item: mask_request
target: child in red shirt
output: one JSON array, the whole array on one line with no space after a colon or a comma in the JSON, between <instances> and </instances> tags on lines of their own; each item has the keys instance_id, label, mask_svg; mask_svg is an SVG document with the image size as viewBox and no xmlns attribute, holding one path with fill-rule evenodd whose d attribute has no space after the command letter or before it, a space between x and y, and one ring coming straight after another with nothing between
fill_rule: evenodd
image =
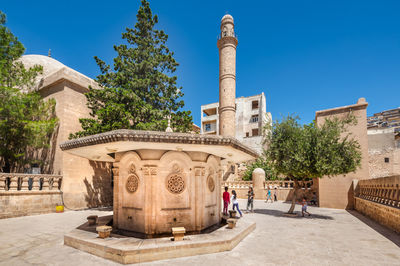
<instances>
[{"instance_id":1,"label":"child in red shirt","mask_svg":"<svg viewBox=\"0 0 400 266\"><path fill-rule=\"evenodd\" d=\"M230 195L228 191L228 187L225 187L225 192L223 194L223 203L224 201L223 213L224 215L228 215L228 207L230 203Z\"/></svg>"}]
</instances>

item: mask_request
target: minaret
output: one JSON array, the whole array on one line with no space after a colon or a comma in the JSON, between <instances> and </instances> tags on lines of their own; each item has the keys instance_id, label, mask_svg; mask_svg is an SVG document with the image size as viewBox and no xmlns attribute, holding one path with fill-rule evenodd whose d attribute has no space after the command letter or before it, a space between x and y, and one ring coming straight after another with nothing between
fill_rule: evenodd
<instances>
[{"instance_id":1,"label":"minaret","mask_svg":"<svg viewBox=\"0 0 400 266\"><path fill-rule=\"evenodd\" d=\"M226 136L235 137L236 128L235 127L235 104L236 70L236 47L238 43L234 30L234 21L232 16L227 14L221 19L221 32L220 37L217 42L217 46L219 50L219 135Z\"/></svg>"}]
</instances>

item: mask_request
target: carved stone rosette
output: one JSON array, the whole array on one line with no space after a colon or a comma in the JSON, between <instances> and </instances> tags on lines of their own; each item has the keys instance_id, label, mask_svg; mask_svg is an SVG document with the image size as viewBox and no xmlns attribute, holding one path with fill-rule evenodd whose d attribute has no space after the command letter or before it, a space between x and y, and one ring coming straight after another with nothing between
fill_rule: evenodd
<instances>
[{"instance_id":1,"label":"carved stone rosette","mask_svg":"<svg viewBox=\"0 0 400 266\"><path fill-rule=\"evenodd\" d=\"M211 191L209 192L213 192L215 188L215 182L213 177L214 175L214 171L211 167L209 170L209 174L207 179L207 183L208 189Z\"/></svg>"},{"instance_id":2,"label":"carved stone rosette","mask_svg":"<svg viewBox=\"0 0 400 266\"><path fill-rule=\"evenodd\" d=\"M182 193L185 189L186 185L185 182L183 175L183 171L177 164L173 164L172 170L171 174L167 176L166 183L166 187L168 191L174 194L178 194Z\"/></svg>"},{"instance_id":3,"label":"carved stone rosette","mask_svg":"<svg viewBox=\"0 0 400 266\"><path fill-rule=\"evenodd\" d=\"M126 188L128 192L133 193L137 191L139 184L139 179L136 173L136 168L134 164L132 163L130 166L129 170L129 174L126 183Z\"/></svg>"}]
</instances>

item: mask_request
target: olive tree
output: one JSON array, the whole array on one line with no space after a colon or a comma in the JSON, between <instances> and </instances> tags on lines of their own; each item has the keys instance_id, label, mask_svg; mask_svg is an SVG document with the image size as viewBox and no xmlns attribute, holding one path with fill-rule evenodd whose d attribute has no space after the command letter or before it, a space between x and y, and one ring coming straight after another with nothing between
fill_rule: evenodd
<instances>
[{"instance_id":1,"label":"olive tree","mask_svg":"<svg viewBox=\"0 0 400 266\"><path fill-rule=\"evenodd\" d=\"M294 194L291 206L288 213L293 213L295 207L297 194L299 187L299 182L311 178L322 178L328 176L333 176L353 172L360 167L361 161L361 153L359 144L351 135L348 131L348 126L356 124L356 120L354 116L350 115L342 119L336 118L327 119L322 125L318 125L314 122L309 124L302 125L298 122L299 118L290 115L279 121L275 121L267 132L264 140L268 147L265 152L266 156L278 174L284 175L294 181Z\"/></svg>"}]
</instances>

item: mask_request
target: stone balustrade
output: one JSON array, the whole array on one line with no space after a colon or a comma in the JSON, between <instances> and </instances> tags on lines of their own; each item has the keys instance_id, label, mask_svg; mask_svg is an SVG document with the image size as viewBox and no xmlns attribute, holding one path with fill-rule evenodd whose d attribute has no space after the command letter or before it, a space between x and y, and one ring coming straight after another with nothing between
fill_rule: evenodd
<instances>
[{"instance_id":1,"label":"stone balustrade","mask_svg":"<svg viewBox=\"0 0 400 266\"><path fill-rule=\"evenodd\" d=\"M12 192L19 191L49 191L47 190L55 191L59 191L61 186L62 176L58 175L34 174L9 173L0 173L0 192L8 191Z\"/></svg>"},{"instance_id":2,"label":"stone balustrade","mask_svg":"<svg viewBox=\"0 0 400 266\"><path fill-rule=\"evenodd\" d=\"M400 233L400 175L396 176L391 176L372 179L355 181L355 192L354 205L356 210L383 225L399 233Z\"/></svg>"},{"instance_id":3,"label":"stone balustrade","mask_svg":"<svg viewBox=\"0 0 400 266\"><path fill-rule=\"evenodd\" d=\"M266 181L253 183L253 181L230 181L222 182L221 191L223 192L225 187L228 187L229 190L235 190L237 194L238 198L247 199L247 195L249 187L253 187L255 194L255 199L265 199L268 188L272 189L277 196L277 200L290 201L294 194L293 186L294 188L294 181L289 181L277 180L275 181ZM313 181L312 180L308 181L299 181L300 191L298 195L299 199L304 196L310 198L312 197L312 191Z\"/></svg>"},{"instance_id":4,"label":"stone balustrade","mask_svg":"<svg viewBox=\"0 0 400 266\"><path fill-rule=\"evenodd\" d=\"M294 186L294 181L275 180L276 181L265 181L264 183L264 187L265 189L272 188L293 188ZM313 184L313 181L311 180L307 181L299 181L299 184L300 188L311 188Z\"/></svg>"},{"instance_id":5,"label":"stone balustrade","mask_svg":"<svg viewBox=\"0 0 400 266\"><path fill-rule=\"evenodd\" d=\"M231 181L227 182L222 182L222 188L227 187L231 189L232 188L248 188L253 186L253 182L251 181Z\"/></svg>"},{"instance_id":6,"label":"stone balustrade","mask_svg":"<svg viewBox=\"0 0 400 266\"><path fill-rule=\"evenodd\" d=\"M274 181L265 181L264 184L264 189L268 189L268 188L272 189L276 187L282 189L282 188L286 188L290 189L294 187L294 181L288 181L276 180ZM251 181L231 181L227 182L222 182L222 188L227 187L231 189L236 188L246 188L253 187L253 182ZM311 188L313 184L313 183L312 179L308 181L299 181L299 184L301 188Z\"/></svg>"},{"instance_id":7,"label":"stone balustrade","mask_svg":"<svg viewBox=\"0 0 400 266\"><path fill-rule=\"evenodd\" d=\"M61 205L63 201L62 198L61 186L62 176L58 175L32 174L8 173L0 173L0 219L21 216L47 213L56 211L56 206Z\"/></svg>"},{"instance_id":8,"label":"stone balustrade","mask_svg":"<svg viewBox=\"0 0 400 266\"><path fill-rule=\"evenodd\" d=\"M388 176L390 177L385 177L358 181L358 193L357 197L367 200L393 207L400 208L400 176Z\"/></svg>"}]
</instances>

